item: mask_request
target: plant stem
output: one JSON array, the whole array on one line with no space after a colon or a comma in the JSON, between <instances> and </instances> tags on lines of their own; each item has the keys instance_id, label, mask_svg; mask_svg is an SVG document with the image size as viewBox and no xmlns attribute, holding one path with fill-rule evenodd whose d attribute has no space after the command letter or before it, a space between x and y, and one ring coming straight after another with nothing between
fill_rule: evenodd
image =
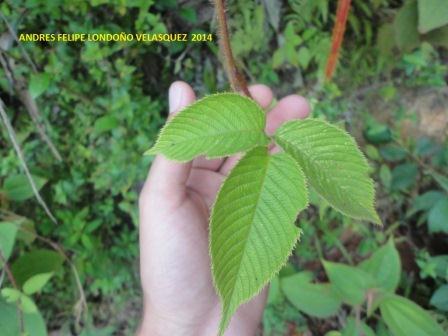
<instances>
[{"instance_id":1,"label":"plant stem","mask_svg":"<svg viewBox=\"0 0 448 336\"><path fill-rule=\"evenodd\" d=\"M34 194L37 200L44 210L50 219L57 225L57 221L49 209L47 205L41 196L33 178L29 170L25 160L24 156L20 147L18 143L16 135L14 130L4 108L3 102L0 98L0 120L2 120L8 134L18 157L19 161L21 164L26 176L27 177Z\"/></svg>"},{"instance_id":2,"label":"plant stem","mask_svg":"<svg viewBox=\"0 0 448 336\"><path fill-rule=\"evenodd\" d=\"M21 291L18 287L17 283L11 271L6 259L1 250L0 251L0 261L1 261L3 265L3 269L5 270L6 274L14 289L18 291ZM16 302L17 311L17 315L19 326L20 334L22 335L23 334L25 330L24 325L24 320L23 313L20 307L19 301Z\"/></svg>"},{"instance_id":3,"label":"plant stem","mask_svg":"<svg viewBox=\"0 0 448 336\"><path fill-rule=\"evenodd\" d=\"M251 97L251 95L248 89L247 83L244 77L240 72L236 66L231 47L224 2L226 0L215 0L215 9L217 18L220 52L222 56L226 72L231 86L234 91L244 93L246 96Z\"/></svg>"},{"instance_id":4,"label":"plant stem","mask_svg":"<svg viewBox=\"0 0 448 336\"><path fill-rule=\"evenodd\" d=\"M325 73L325 80L329 81L332 77L335 70L340 49L342 43L347 21L351 3L351 0L339 0L337 9L336 20L333 31L332 36L332 44L330 54L327 63Z\"/></svg>"}]
</instances>

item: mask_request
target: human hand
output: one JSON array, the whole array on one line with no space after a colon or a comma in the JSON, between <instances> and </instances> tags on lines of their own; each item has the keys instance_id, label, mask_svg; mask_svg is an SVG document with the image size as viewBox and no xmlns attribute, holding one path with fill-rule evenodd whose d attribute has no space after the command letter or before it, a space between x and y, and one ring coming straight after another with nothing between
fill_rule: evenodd
<instances>
[{"instance_id":1,"label":"human hand","mask_svg":"<svg viewBox=\"0 0 448 336\"><path fill-rule=\"evenodd\" d=\"M203 156L188 163L173 162L158 154L155 159L140 196L139 204L140 214L140 256L141 278L144 297L144 313L139 335L161 336L168 335L180 335L209 336L217 333L220 317L220 302L213 285L210 266L208 232L209 214L219 188L225 177L238 161L239 156L234 156L224 159L207 160ZM254 335L261 320L267 293L266 288L261 293L239 308L233 317L225 335ZM267 115L267 133L272 134L278 126L290 119L305 118L309 113L309 107L305 99L296 95L290 95L280 100L277 104ZM195 94L189 85L183 82L174 82L169 89L170 115L174 114L195 101ZM273 98L272 90L263 85L254 85L249 88L251 95L264 110L270 106Z\"/></svg>"}]
</instances>

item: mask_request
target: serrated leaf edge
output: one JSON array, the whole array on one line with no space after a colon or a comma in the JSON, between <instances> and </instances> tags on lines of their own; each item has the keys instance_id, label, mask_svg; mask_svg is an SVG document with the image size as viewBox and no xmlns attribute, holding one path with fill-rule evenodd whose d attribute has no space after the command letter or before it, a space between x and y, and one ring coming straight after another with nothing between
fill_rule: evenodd
<instances>
[{"instance_id":1,"label":"serrated leaf edge","mask_svg":"<svg viewBox=\"0 0 448 336\"><path fill-rule=\"evenodd\" d=\"M226 325L222 326L223 319L224 299L215 280L213 263L211 258L211 268L212 280L215 291L218 295L221 305L221 315L219 327L218 336L222 336L230 323L233 316L241 305L246 303L259 294L274 277L278 275L281 270L287 263L293 252L295 247L303 234L303 230L298 226L297 236L291 245L289 254L279 268L272 273L264 282L264 284L249 298L240 303L240 304L231 315ZM306 202L304 207L298 211L296 217L309 206L309 200L308 183L305 175L302 169L295 159L287 153L283 152L292 159L303 178L304 182L305 195L304 196ZM216 195L217 195L210 211L209 222L210 223L213 216L213 214L218 197L223 187L233 170L249 151L248 150L243 157L241 157L233 168L224 179ZM209 236L209 256L211 257L211 225L210 225ZM257 147L265 147L267 151L269 149L264 146L255 146L251 150L255 149ZM279 153L272 154L268 152L269 159L274 155ZM295 220L292 224L295 225Z\"/></svg>"},{"instance_id":2,"label":"serrated leaf edge","mask_svg":"<svg viewBox=\"0 0 448 336\"><path fill-rule=\"evenodd\" d=\"M263 113L265 117L264 127L260 131L264 133L266 142L266 145L269 141L269 138L266 134L264 130L266 126L266 114L262 107L257 104L254 100L245 96L233 92L227 91L207 95L199 99L188 105L183 108L165 123L161 129L154 144L150 149L146 150L143 154L145 156L160 154L161 153L157 148L157 146L166 129L166 127L178 114L183 112L186 109L207 99L214 96L238 96L257 106ZM257 144L252 147L245 150L245 154L246 153L255 148L261 146L260 144ZM206 159L213 159L220 158L226 156L208 156L207 154ZM177 162L189 162L189 160L174 160ZM203 155L203 153L199 153L197 156ZM168 159L172 159L164 154ZM237 153L233 153L232 156Z\"/></svg>"},{"instance_id":3,"label":"serrated leaf edge","mask_svg":"<svg viewBox=\"0 0 448 336\"><path fill-rule=\"evenodd\" d=\"M363 206L372 216L372 218L368 218L359 216L354 216L345 212L338 207L334 205L330 202L322 195L315 189L316 193L328 203L332 207L344 215L354 219L370 221L379 226L384 226L380 218L375 209L376 205L376 189L375 184L372 178L367 174L369 184L373 190L372 194L373 202L372 206L367 208ZM365 163L367 168L371 168L365 155L359 147L353 136L344 129L330 123L325 120L316 118L309 118L306 120L313 120L321 122L332 128L336 129L342 132L347 135L351 142L355 147ZM277 141L278 133L281 129L289 124L300 122L300 120L292 120L285 123L279 127L273 137L277 145L281 148L286 152L283 148ZM294 161L300 166L293 156ZM306 180L308 180L307 176L305 175ZM286 140L282 140L286 142Z\"/></svg>"}]
</instances>

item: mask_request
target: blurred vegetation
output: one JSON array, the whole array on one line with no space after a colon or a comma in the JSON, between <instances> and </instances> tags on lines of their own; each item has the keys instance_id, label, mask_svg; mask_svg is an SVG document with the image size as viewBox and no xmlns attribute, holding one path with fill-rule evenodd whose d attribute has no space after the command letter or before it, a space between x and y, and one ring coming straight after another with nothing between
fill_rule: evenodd
<instances>
[{"instance_id":1,"label":"blurred vegetation","mask_svg":"<svg viewBox=\"0 0 448 336\"><path fill-rule=\"evenodd\" d=\"M3 116L0 134L0 285L0 329L3 335L19 335L17 304L22 312L24 328L30 335L46 335L46 331L59 331L63 335L131 335L137 326L141 307L138 273L137 197L152 159L141 155L151 144L166 115L166 91L172 81L180 78L192 84L199 96L228 89L215 41L203 43L82 42L70 43L32 42L17 44L14 34L68 32L103 33L214 32L213 7L206 0L7 0L0 3L0 96L8 119L40 195L57 221L55 225L36 198L13 145ZM277 96L298 92L310 99L314 116L339 122L356 136L370 162L377 185L377 205L385 227L361 226L328 208L321 200L314 198L311 209L298 218L304 233L290 262L273 282L263 321L262 335L357 335L361 324L364 335L392 335L385 315L369 314L356 299L329 313L327 303L308 308L326 297L315 283L327 283L356 296L354 285L341 285L321 263L323 259L349 267L353 273L368 272L362 262L372 255L385 254L378 266L398 278L388 289L409 300L406 307L419 317L421 306L448 332L448 65L448 9L443 0L353 0L337 71L332 82L323 81L337 5L333 0L241 0L228 2L232 43L236 57L249 80L272 86ZM7 274L3 261L7 260L11 274ZM315 293L306 302L303 293Z\"/></svg>"}]
</instances>

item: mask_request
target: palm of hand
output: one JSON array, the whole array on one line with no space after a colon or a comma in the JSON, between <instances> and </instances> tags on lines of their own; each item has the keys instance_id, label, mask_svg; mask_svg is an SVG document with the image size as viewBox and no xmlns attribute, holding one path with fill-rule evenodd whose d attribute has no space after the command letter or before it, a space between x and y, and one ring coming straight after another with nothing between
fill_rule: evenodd
<instances>
[{"instance_id":1,"label":"palm of hand","mask_svg":"<svg viewBox=\"0 0 448 336\"><path fill-rule=\"evenodd\" d=\"M220 316L220 304L214 288L210 270L208 232L209 212L221 184L225 177L237 162L237 157L214 160L199 158L190 163L183 164L171 162L159 155L154 162L140 197L140 220L141 274L145 308L145 319L152 321L151 326L162 322L164 332L152 332L156 334L170 334L174 332L178 335L210 335L216 332ZM239 309L232 320L226 335L240 335L253 334L261 317L266 295L265 291ZM304 117L309 113L305 99L297 96L288 96L280 101L268 115L267 132L272 133L280 124L289 119ZM266 108L272 100L272 93L267 87L258 85L251 88L251 93L261 106ZM194 93L187 84L177 81L174 85L182 86L182 97L178 98L176 107L171 106L171 110L178 110L194 101Z\"/></svg>"}]
</instances>

